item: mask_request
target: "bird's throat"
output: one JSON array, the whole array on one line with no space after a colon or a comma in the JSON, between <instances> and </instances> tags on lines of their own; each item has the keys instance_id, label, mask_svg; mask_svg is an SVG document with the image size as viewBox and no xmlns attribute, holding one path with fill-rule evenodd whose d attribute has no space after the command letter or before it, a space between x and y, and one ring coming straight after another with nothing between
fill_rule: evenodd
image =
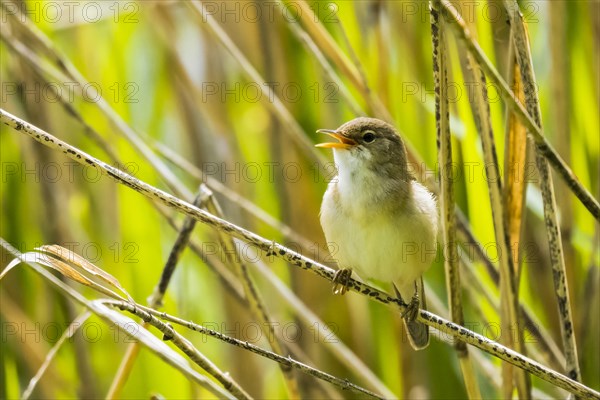
<instances>
[{"instance_id":1,"label":"bird's throat","mask_svg":"<svg viewBox=\"0 0 600 400\"><path fill-rule=\"evenodd\" d=\"M340 200L343 204L351 204L353 208L368 208L379 207L384 208L388 205L392 206L401 204L408 198L410 191L410 181L406 181L390 175L389 171L384 171L372 164L372 160L367 153L358 157L345 150L334 150L334 158L338 173L337 178L337 189Z\"/></svg>"}]
</instances>

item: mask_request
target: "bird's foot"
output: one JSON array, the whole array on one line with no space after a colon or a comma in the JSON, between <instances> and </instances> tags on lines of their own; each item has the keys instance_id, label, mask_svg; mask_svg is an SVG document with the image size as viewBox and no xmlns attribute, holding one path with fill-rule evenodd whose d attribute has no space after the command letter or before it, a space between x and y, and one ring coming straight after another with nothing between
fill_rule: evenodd
<instances>
[{"instance_id":1,"label":"bird's foot","mask_svg":"<svg viewBox=\"0 0 600 400\"><path fill-rule=\"evenodd\" d=\"M403 318L410 322L414 321L417 317L419 312L419 308L420 302L419 296L417 292L415 292L411 300L407 305L406 309L405 310L402 314L402 318Z\"/></svg>"},{"instance_id":2,"label":"bird's foot","mask_svg":"<svg viewBox=\"0 0 600 400\"><path fill-rule=\"evenodd\" d=\"M334 277L332 281L333 285L332 290L334 295L344 295L348 290L350 285L350 281L352 273L352 269L340 269L335 272Z\"/></svg>"},{"instance_id":3,"label":"bird's foot","mask_svg":"<svg viewBox=\"0 0 600 400\"><path fill-rule=\"evenodd\" d=\"M402 314L401 317L409 322L415 321L418 315L419 311L420 302L418 286L415 280L415 290L413 296L411 300L407 305L405 310ZM402 300L402 296L394 284L394 289L398 297Z\"/></svg>"}]
</instances>

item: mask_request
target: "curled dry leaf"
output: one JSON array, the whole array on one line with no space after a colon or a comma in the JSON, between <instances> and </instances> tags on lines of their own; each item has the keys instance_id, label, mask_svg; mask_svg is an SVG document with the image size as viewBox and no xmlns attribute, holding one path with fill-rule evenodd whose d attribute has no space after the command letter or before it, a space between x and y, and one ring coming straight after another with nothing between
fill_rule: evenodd
<instances>
[{"instance_id":1,"label":"curled dry leaf","mask_svg":"<svg viewBox=\"0 0 600 400\"><path fill-rule=\"evenodd\" d=\"M0 280L13 268L22 262L34 262L56 270L64 276L77 282L94 289L113 298L118 298L123 299L120 295L87 277L85 273L89 274L107 283L121 291L127 298L130 302L134 303L133 299L114 277L74 252L59 245L45 245L37 248L33 251L22 254L20 258L16 258L12 260L0 275Z\"/></svg>"},{"instance_id":2,"label":"curled dry leaf","mask_svg":"<svg viewBox=\"0 0 600 400\"><path fill-rule=\"evenodd\" d=\"M76 253L59 245L45 245L35 249L43 253L53 255L53 256L81 269L115 287L125 294L129 301L133 303L134 301L127 291L121 286L117 279L103 270Z\"/></svg>"}]
</instances>

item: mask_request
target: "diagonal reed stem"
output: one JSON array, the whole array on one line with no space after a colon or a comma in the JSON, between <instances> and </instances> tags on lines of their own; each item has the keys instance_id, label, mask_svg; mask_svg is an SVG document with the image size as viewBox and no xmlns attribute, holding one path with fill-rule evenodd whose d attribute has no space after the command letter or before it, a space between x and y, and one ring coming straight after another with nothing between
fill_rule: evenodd
<instances>
[{"instance_id":1,"label":"diagonal reed stem","mask_svg":"<svg viewBox=\"0 0 600 400\"><path fill-rule=\"evenodd\" d=\"M273 241L269 240L193 206L187 202L152 186L97 159L0 108L0 122L52 149L60 151L73 160L102 174L148 197L229 235L237 238L265 252L267 257L275 256L286 260L289 264L317 275L329 281L333 280L334 270ZM600 398L600 393L523 355L481 335L424 310L421 310L418 317L420 321L458 339L482 349L492 355L524 369L538 377L577 395L587 398ZM349 283L349 290L362 294L373 300L404 312L407 307L399 299L362 282L351 279Z\"/></svg>"}]
</instances>

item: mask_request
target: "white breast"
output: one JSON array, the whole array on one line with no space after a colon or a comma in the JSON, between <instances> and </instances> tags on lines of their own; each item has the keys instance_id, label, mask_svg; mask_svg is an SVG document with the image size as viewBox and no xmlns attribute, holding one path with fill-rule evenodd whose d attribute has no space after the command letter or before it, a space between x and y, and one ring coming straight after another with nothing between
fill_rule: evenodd
<instances>
[{"instance_id":1,"label":"white breast","mask_svg":"<svg viewBox=\"0 0 600 400\"><path fill-rule=\"evenodd\" d=\"M403 288L410 288L414 281L431 265L436 253L436 242L438 219L436 202L427 189L415 181L410 181L409 197L402 202L398 198L398 208L396 213L384 212L378 204L383 199L395 201L389 198L389 187L373 172L365 169L356 163L356 157L349 157L345 151L335 151L336 164L340 166L338 179L331 182L324 197L321 209L321 223L333 257L337 260L340 268L351 268L363 279L372 279L380 281L394 281L404 294Z\"/></svg>"}]
</instances>

